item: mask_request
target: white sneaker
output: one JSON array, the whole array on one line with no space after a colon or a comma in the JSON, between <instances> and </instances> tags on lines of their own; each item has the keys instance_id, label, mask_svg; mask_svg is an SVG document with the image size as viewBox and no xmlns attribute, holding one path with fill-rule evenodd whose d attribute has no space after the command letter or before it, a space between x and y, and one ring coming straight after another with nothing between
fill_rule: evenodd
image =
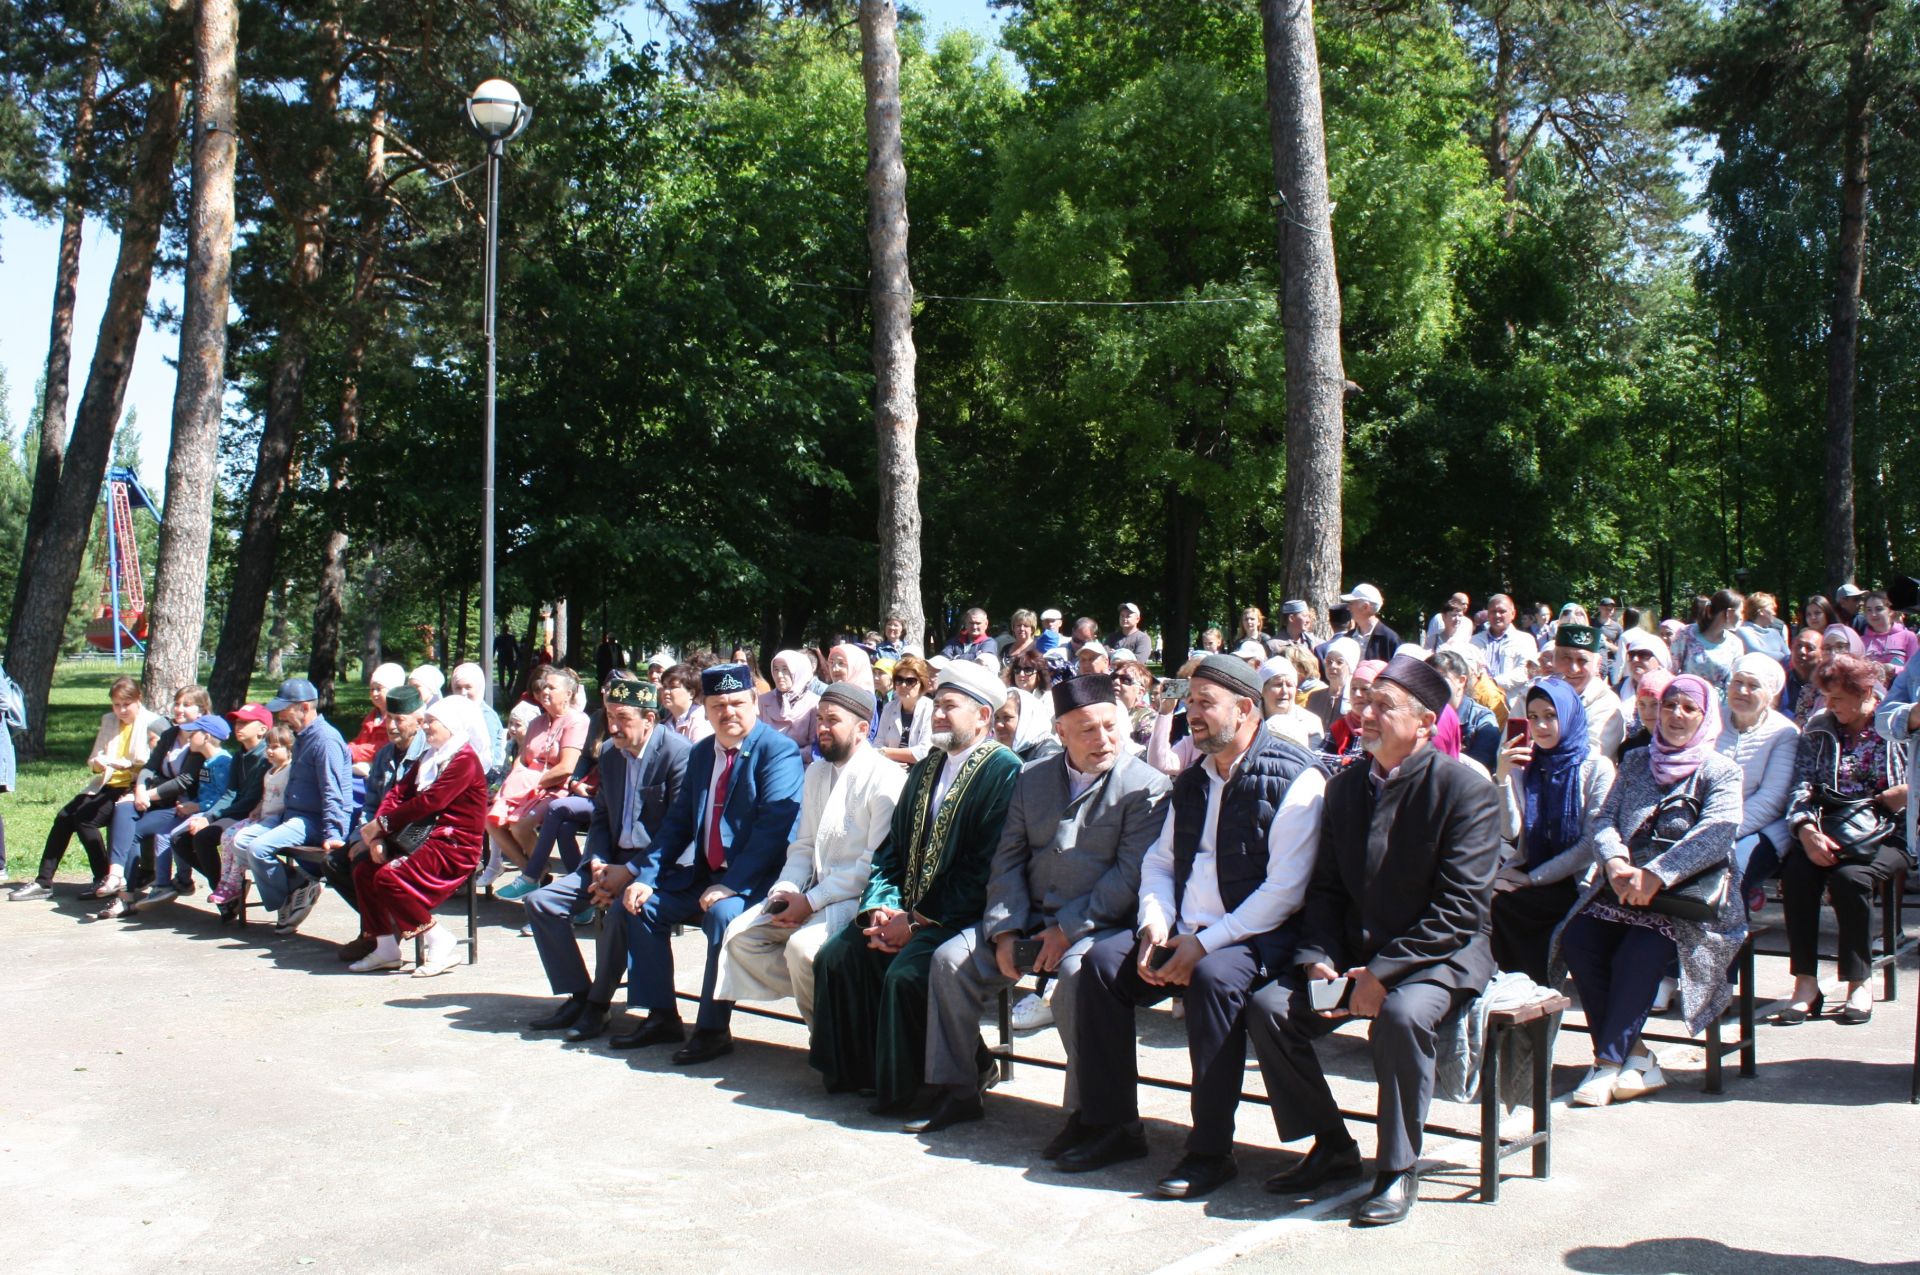
<instances>
[{"instance_id":1,"label":"white sneaker","mask_svg":"<svg viewBox=\"0 0 1920 1275\"><path fill-rule=\"evenodd\" d=\"M415 978L433 977L451 971L460 961L460 944L436 924L423 934L423 950L420 962L412 973Z\"/></svg>"},{"instance_id":2,"label":"white sneaker","mask_svg":"<svg viewBox=\"0 0 1920 1275\"><path fill-rule=\"evenodd\" d=\"M1631 1056L1616 1078L1611 1095L1613 1101L1624 1101L1653 1092L1664 1087L1667 1083L1655 1057L1649 1054Z\"/></svg>"},{"instance_id":3,"label":"white sneaker","mask_svg":"<svg viewBox=\"0 0 1920 1275\"><path fill-rule=\"evenodd\" d=\"M1572 1106L1600 1107L1608 1104L1613 1098L1616 1084L1623 1069L1615 1065L1596 1063L1572 1093L1569 1100Z\"/></svg>"},{"instance_id":4,"label":"white sneaker","mask_svg":"<svg viewBox=\"0 0 1920 1275\"><path fill-rule=\"evenodd\" d=\"M1038 1030L1053 1024L1056 1019L1048 1001L1037 993L1029 993L1012 1007L1010 1019L1013 1030L1022 1032Z\"/></svg>"},{"instance_id":5,"label":"white sneaker","mask_svg":"<svg viewBox=\"0 0 1920 1275\"><path fill-rule=\"evenodd\" d=\"M1176 1021L1184 1020L1186 1013L1183 999L1176 998L1171 1001L1171 1017Z\"/></svg>"},{"instance_id":6,"label":"white sneaker","mask_svg":"<svg viewBox=\"0 0 1920 1275\"><path fill-rule=\"evenodd\" d=\"M1677 988L1677 981L1669 976L1660 981L1651 1005L1650 1014L1661 1014L1667 1012Z\"/></svg>"},{"instance_id":7,"label":"white sneaker","mask_svg":"<svg viewBox=\"0 0 1920 1275\"><path fill-rule=\"evenodd\" d=\"M473 885L476 890L487 890L505 872L507 866L498 848L490 847L488 861Z\"/></svg>"},{"instance_id":8,"label":"white sneaker","mask_svg":"<svg viewBox=\"0 0 1920 1275\"><path fill-rule=\"evenodd\" d=\"M399 969L402 964L401 952L397 939L391 935L378 936L375 949L365 957L348 965L350 972L363 973Z\"/></svg>"},{"instance_id":9,"label":"white sneaker","mask_svg":"<svg viewBox=\"0 0 1920 1275\"><path fill-rule=\"evenodd\" d=\"M312 882L295 889L275 929L279 933L294 933L299 925L313 910L322 895L325 886L319 882Z\"/></svg>"}]
</instances>

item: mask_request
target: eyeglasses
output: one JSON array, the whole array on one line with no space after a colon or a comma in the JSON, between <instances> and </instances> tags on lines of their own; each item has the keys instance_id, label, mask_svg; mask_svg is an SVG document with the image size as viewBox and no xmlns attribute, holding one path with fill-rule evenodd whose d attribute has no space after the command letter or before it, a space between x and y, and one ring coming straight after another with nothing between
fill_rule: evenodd
<instances>
[{"instance_id":1,"label":"eyeglasses","mask_svg":"<svg viewBox=\"0 0 1920 1275\"><path fill-rule=\"evenodd\" d=\"M920 678L909 676L896 676L893 680L893 684L897 687L901 687L916 686L920 685Z\"/></svg>"}]
</instances>

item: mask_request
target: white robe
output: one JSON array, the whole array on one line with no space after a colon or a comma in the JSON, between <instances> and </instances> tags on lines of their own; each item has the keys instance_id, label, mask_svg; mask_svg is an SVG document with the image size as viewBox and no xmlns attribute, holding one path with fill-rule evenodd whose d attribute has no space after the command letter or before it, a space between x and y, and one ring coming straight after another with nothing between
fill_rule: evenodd
<instances>
[{"instance_id":1,"label":"white robe","mask_svg":"<svg viewBox=\"0 0 1920 1275\"><path fill-rule=\"evenodd\" d=\"M823 759L812 762L805 775L799 821L780 878L768 893L802 893L814 911L796 928L776 927L764 913L765 903L746 909L729 927L719 964L716 999L725 1001L797 998L802 1015L811 1023L813 1004L813 960L822 945L852 922L868 882L873 853L887 836L907 771L863 742L840 768Z\"/></svg>"}]
</instances>

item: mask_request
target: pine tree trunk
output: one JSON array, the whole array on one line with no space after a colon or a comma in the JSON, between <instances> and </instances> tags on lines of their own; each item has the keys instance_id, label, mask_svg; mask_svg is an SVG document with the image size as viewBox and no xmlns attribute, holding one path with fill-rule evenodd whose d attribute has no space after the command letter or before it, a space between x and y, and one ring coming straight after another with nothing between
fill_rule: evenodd
<instances>
[{"instance_id":1,"label":"pine tree trunk","mask_svg":"<svg viewBox=\"0 0 1920 1275\"><path fill-rule=\"evenodd\" d=\"M912 293L908 256L909 229L901 125L896 6L889 0L861 0L860 19L868 158L866 177L870 246L879 502L879 614L903 620L909 649L920 650L926 623L920 595L921 516L918 498L916 356L912 332Z\"/></svg>"},{"instance_id":2,"label":"pine tree trunk","mask_svg":"<svg viewBox=\"0 0 1920 1275\"><path fill-rule=\"evenodd\" d=\"M265 415L227 599L227 607L208 688L215 704L242 703L258 659L261 628L267 602L276 580L277 554L304 400L304 387L310 347L309 328L317 301L314 290L323 272L330 205L325 186L334 155L331 146L316 146L287 212L293 244L286 306L279 317L274 364L269 376ZM316 134L323 135L339 103L341 32L336 20L323 26L323 62L309 79L307 97Z\"/></svg>"},{"instance_id":3,"label":"pine tree trunk","mask_svg":"<svg viewBox=\"0 0 1920 1275\"><path fill-rule=\"evenodd\" d=\"M89 43L81 79L72 137L67 157L61 229L41 409L41 423L21 559L23 568L17 576L11 616L18 617L24 605L28 573L23 564L36 562L58 490L66 447L72 339L86 209L86 185L91 164L97 90L102 58L97 38Z\"/></svg>"},{"instance_id":4,"label":"pine tree trunk","mask_svg":"<svg viewBox=\"0 0 1920 1275\"><path fill-rule=\"evenodd\" d=\"M349 516L348 503L351 452L358 438L361 413L358 379L363 366L372 319L371 308L381 255L386 208L385 165L386 87L383 81L376 89L368 130L368 154L360 216L358 256L354 286L349 308L349 325L333 438L327 459L329 489L324 511L329 526L317 585L308 674L318 690L323 708L331 712L339 668L339 643L344 607Z\"/></svg>"},{"instance_id":5,"label":"pine tree trunk","mask_svg":"<svg viewBox=\"0 0 1920 1275\"><path fill-rule=\"evenodd\" d=\"M38 758L44 747L48 694L105 474L138 341L163 221L171 203L173 166L186 85L186 65L183 59L168 61L169 70L151 86L146 114L129 179L128 197L115 268L86 383L74 420L59 485L37 556L22 565L28 579L6 651L9 671L23 689L31 728L20 750L23 761ZM168 0L162 41L179 45L191 12L188 0Z\"/></svg>"},{"instance_id":6,"label":"pine tree trunk","mask_svg":"<svg viewBox=\"0 0 1920 1275\"><path fill-rule=\"evenodd\" d=\"M197 680L204 621L218 441L226 384L227 334L235 208L238 0L198 0L195 33L194 127L187 266L164 517L161 528L144 681L148 702L159 702L178 687Z\"/></svg>"},{"instance_id":7,"label":"pine tree trunk","mask_svg":"<svg viewBox=\"0 0 1920 1275\"><path fill-rule=\"evenodd\" d=\"M1311 0L1262 0L1270 133L1278 199L1275 212L1283 276L1286 379L1286 445L1282 585L1286 597L1308 600L1322 629L1340 591L1342 560L1342 486L1345 382L1340 343L1341 308L1331 227L1319 69Z\"/></svg>"},{"instance_id":8,"label":"pine tree trunk","mask_svg":"<svg viewBox=\"0 0 1920 1275\"><path fill-rule=\"evenodd\" d=\"M1824 562L1829 587L1854 580L1857 567L1853 457L1860 312L1864 278L1870 141L1873 111L1871 83L1877 3L1847 0L1846 9L1857 36L1850 59L1847 89L1839 241L1827 344L1828 366L1825 418L1825 493Z\"/></svg>"}]
</instances>

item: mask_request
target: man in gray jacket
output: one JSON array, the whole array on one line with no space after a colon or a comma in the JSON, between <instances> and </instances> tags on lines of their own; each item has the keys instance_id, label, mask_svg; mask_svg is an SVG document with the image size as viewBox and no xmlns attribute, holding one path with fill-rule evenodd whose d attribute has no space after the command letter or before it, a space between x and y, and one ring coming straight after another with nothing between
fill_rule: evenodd
<instances>
[{"instance_id":1,"label":"man in gray jacket","mask_svg":"<svg viewBox=\"0 0 1920 1275\"><path fill-rule=\"evenodd\" d=\"M926 1077L945 1092L930 1116L904 1126L909 1133L933 1132L982 1117L980 1017L989 997L1030 971L1062 980L1053 1002L1063 1040L1072 1041L1072 985L1085 954L1097 940L1131 930L1137 908L1141 861L1163 825L1170 780L1128 750L1129 721L1116 703L1112 676L1094 673L1055 684L1052 691L1056 731L1066 751L1027 765L1017 777L992 869L983 921L940 947L932 963ZM1078 1096L1075 1061L1069 1053L1065 1100L1070 1119L1056 1143L1076 1137ZM1017 942L1038 942L1038 953L1029 962L1015 959Z\"/></svg>"}]
</instances>

